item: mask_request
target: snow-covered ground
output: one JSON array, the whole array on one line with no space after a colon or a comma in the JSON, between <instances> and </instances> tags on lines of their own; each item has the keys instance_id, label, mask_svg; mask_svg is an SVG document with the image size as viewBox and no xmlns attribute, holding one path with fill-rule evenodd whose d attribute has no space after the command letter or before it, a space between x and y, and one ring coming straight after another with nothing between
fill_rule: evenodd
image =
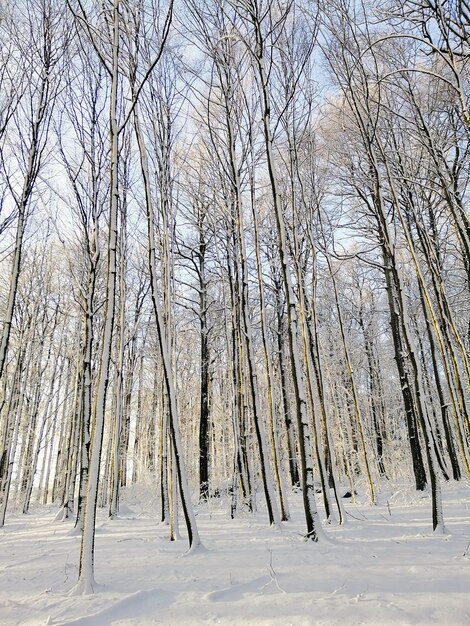
<instances>
[{"instance_id":1,"label":"snow-covered ground","mask_svg":"<svg viewBox=\"0 0 470 626\"><path fill-rule=\"evenodd\" d=\"M455 626L470 624L470 486L461 486L444 486L443 500L448 535L433 535L430 529L430 500L404 489L381 495L379 506L346 503L348 522L344 527L332 526L327 529L329 541L318 544L305 543L302 538L303 527L299 495L292 497L293 521L284 524L282 531L267 528L265 514L228 519L226 501L199 508L197 518L205 549L186 556L186 541L168 542L166 527L156 523L156 513L142 495L129 498L120 518L112 521L99 518L96 547L96 577L101 586L99 592L88 596L68 595L76 580L80 538L71 534L71 523L53 522L54 510L39 508L27 516L10 516L0 534L0 624L28 626L68 624L96 626L231 624L246 625L396 625L415 624Z\"/></svg>"}]
</instances>

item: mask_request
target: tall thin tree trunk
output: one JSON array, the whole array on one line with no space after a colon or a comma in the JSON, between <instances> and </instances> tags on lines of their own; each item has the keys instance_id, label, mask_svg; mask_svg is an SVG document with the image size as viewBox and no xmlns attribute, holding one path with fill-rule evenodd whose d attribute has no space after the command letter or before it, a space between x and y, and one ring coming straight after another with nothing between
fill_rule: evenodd
<instances>
[{"instance_id":1,"label":"tall thin tree trunk","mask_svg":"<svg viewBox=\"0 0 470 626\"><path fill-rule=\"evenodd\" d=\"M155 318L161 355L165 386L169 404L169 428L174 451L175 470L177 474L181 501L187 529L190 548L195 548L201 543L191 502L188 484L182 456L175 391L169 350L159 298L156 271L156 253L154 237L154 210L150 182L150 175L146 150L137 104L134 106L134 125L139 151L142 177L144 185L148 243L148 259L150 275L151 295L152 305Z\"/></svg>"},{"instance_id":2,"label":"tall thin tree trunk","mask_svg":"<svg viewBox=\"0 0 470 626\"><path fill-rule=\"evenodd\" d=\"M99 369L96 396L94 402L91 441L90 468L86 496L79 569L79 579L75 590L80 593L93 593L96 585L94 575L94 554L97 499L98 493L107 391L108 387L112 341L115 313L116 285L116 265L119 193L118 178L119 170L118 129L118 94L120 31L119 22L120 0L114 0L112 14L112 60L111 87L109 107L110 139L110 198L107 252L106 292L102 349L99 361Z\"/></svg>"},{"instance_id":3,"label":"tall thin tree trunk","mask_svg":"<svg viewBox=\"0 0 470 626\"><path fill-rule=\"evenodd\" d=\"M315 489L314 474L309 423L307 412L307 401L298 341L298 316L289 264L285 219L280 200L273 148L274 142L271 129L271 107L269 89L269 80L265 65L264 40L261 28L260 17L258 13L259 7L254 3L254 12L249 16L254 28L256 41L253 53L257 71L259 76L260 94L262 110L262 121L269 179L272 198L277 227L279 252L288 310L288 329L292 371L296 403L296 411L299 439L299 445L303 500L307 531L306 536L313 541L318 541L322 533L321 525L315 501Z\"/></svg>"}]
</instances>

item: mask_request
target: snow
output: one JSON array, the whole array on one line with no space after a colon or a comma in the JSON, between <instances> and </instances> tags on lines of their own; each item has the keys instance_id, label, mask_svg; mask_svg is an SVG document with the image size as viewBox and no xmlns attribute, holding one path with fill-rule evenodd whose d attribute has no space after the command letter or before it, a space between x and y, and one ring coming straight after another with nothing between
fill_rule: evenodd
<instances>
[{"instance_id":1,"label":"snow","mask_svg":"<svg viewBox=\"0 0 470 626\"><path fill-rule=\"evenodd\" d=\"M357 505L345 500L348 522L345 526L331 526L326 529L328 540L317 543L304 542L301 495L290 494L293 521L282 524L282 531L268 527L265 512L229 519L227 502L214 501L197 509L197 521L204 546L186 555L187 541L169 542L168 528L156 522L157 514L150 499L129 497L118 518L111 520L98 513L96 549L96 581L102 585L94 595L70 595L77 578L80 538L70 533L72 522L54 522L54 509L34 506L30 515L11 515L0 532L0 626L37 626L54 625L107 626L187 625L212 624L271 626L347 625L360 624L380 625L437 624L458 626L470 623L470 484L443 485L443 500L447 535L431 533L430 497L402 488L380 494L378 506L369 505L366 493Z\"/></svg>"}]
</instances>

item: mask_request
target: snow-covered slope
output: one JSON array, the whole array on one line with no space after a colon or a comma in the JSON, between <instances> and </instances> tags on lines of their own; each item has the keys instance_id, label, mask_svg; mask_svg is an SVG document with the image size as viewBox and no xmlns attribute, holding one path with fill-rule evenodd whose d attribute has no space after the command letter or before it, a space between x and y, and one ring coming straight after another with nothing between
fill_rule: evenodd
<instances>
[{"instance_id":1,"label":"snow-covered slope","mask_svg":"<svg viewBox=\"0 0 470 626\"><path fill-rule=\"evenodd\" d=\"M229 520L224 503L214 503L199 508L197 519L205 548L186 556L186 540L169 543L166 528L155 521L157 515L136 501L124 507L120 518L112 521L99 518L96 547L96 577L102 587L92 596L69 595L77 577L80 538L71 533L71 524L53 522L53 510L40 509L27 516L12 516L0 533L0 625L30 626L68 624L87 626L121 626L223 624L297 626L366 624L370 625L441 624L447 626L470 625L470 488L450 486L444 489L444 503L448 535L431 535L429 500L404 491L382 496L379 506L347 503L348 525L327 528L328 543L314 544L304 543L300 501L292 498L293 521L283 525L283 532L267 528L264 513Z\"/></svg>"}]
</instances>

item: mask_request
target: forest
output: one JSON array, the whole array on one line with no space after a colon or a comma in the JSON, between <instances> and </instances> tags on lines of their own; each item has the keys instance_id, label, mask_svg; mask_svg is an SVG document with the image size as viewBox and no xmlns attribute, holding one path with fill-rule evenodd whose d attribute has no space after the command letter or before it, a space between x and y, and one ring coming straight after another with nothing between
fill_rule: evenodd
<instances>
[{"instance_id":1,"label":"forest","mask_svg":"<svg viewBox=\"0 0 470 626\"><path fill-rule=\"evenodd\" d=\"M38 507L48 507L58 524L68 521L78 538L74 593L94 593L98 519L116 520L132 488L147 488L156 502L156 519L169 541L182 539L195 555L205 542L198 525L199 512L218 502L233 523L261 520L265 529L288 526L293 502L300 515L302 539L314 549L326 543L331 529L346 523L348 502L365 501L371 512L399 484L427 497L427 530L438 536L447 533L443 489L467 485L470 477L470 193L470 3L465 0L1 0L0 19L0 530L7 530L9 518L30 520Z\"/></svg>"}]
</instances>

